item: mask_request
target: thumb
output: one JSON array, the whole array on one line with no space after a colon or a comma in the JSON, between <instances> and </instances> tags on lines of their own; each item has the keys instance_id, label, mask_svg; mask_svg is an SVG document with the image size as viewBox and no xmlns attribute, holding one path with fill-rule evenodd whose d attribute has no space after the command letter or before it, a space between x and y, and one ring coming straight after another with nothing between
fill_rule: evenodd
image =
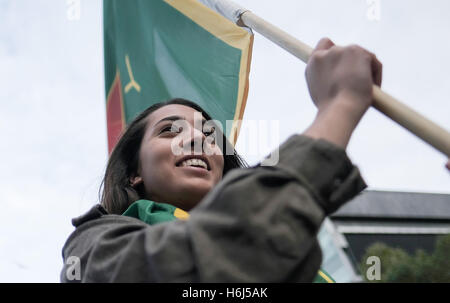
<instances>
[{"instance_id":1,"label":"thumb","mask_svg":"<svg viewBox=\"0 0 450 303\"><path fill-rule=\"evenodd\" d=\"M313 52L321 50L327 50L336 45L328 38L322 38L318 43L313 51Z\"/></svg>"},{"instance_id":2,"label":"thumb","mask_svg":"<svg viewBox=\"0 0 450 303\"><path fill-rule=\"evenodd\" d=\"M372 75L374 82L374 84L380 87L381 87L382 79L382 69L383 65L382 64L373 53L370 53L371 57L372 57L371 64L372 71Z\"/></svg>"}]
</instances>

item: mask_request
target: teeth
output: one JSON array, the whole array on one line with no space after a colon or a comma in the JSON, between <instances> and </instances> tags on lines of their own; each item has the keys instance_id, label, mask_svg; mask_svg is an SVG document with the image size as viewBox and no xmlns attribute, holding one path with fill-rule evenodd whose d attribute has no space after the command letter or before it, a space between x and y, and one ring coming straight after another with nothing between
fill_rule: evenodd
<instances>
[{"instance_id":1,"label":"teeth","mask_svg":"<svg viewBox=\"0 0 450 303\"><path fill-rule=\"evenodd\" d=\"M181 164L181 166L185 167L186 166L200 166L204 168L204 169L208 169L207 166L206 162L200 159L190 159L183 161Z\"/></svg>"}]
</instances>

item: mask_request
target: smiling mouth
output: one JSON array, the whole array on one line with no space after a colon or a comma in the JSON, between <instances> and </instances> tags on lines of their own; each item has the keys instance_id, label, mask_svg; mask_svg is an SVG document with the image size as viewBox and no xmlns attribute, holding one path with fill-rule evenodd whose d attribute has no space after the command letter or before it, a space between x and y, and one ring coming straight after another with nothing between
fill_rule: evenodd
<instances>
[{"instance_id":1,"label":"smiling mouth","mask_svg":"<svg viewBox=\"0 0 450 303\"><path fill-rule=\"evenodd\" d=\"M210 171L210 168L207 161L200 158L192 157L194 158L185 159L179 162L176 166L181 167L190 167L199 168Z\"/></svg>"}]
</instances>

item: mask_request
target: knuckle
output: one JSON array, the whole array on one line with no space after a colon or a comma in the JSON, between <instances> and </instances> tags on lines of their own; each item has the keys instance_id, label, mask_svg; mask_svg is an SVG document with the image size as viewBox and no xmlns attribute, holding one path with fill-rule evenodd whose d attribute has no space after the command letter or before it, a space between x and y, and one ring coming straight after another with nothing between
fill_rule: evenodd
<instances>
[{"instance_id":1,"label":"knuckle","mask_svg":"<svg viewBox=\"0 0 450 303\"><path fill-rule=\"evenodd\" d=\"M318 50L328 49L334 46L334 43L327 37L323 37L325 38L321 38L317 44L315 49Z\"/></svg>"},{"instance_id":2,"label":"knuckle","mask_svg":"<svg viewBox=\"0 0 450 303\"><path fill-rule=\"evenodd\" d=\"M344 50L344 48L337 46L332 47L329 51L330 55L334 55L333 56L342 54L342 53Z\"/></svg>"},{"instance_id":3,"label":"knuckle","mask_svg":"<svg viewBox=\"0 0 450 303\"><path fill-rule=\"evenodd\" d=\"M352 52L353 53L358 53L362 51L362 48L359 46L355 44L351 44L353 45L350 45L347 47L348 51Z\"/></svg>"},{"instance_id":4,"label":"knuckle","mask_svg":"<svg viewBox=\"0 0 450 303\"><path fill-rule=\"evenodd\" d=\"M331 39L328 38L328 37L325 37L321 38L319 42L328 44L331 43Z\"/></svg>"},{"instance_id":5,"label":"knuckle","mask_svg":"<svg viewBox=\"0 0 450 303\"><path fill-rule=\"evenodd\" d=\"M314 64L321 61L322 59L323 61L324 54L323 56L323 52L317 51L313 53L312 54L310 57L309 62L310 64Z\"/></svg>"},{"instance_id":6,"label":"knuckle","mask_svg":"<svg viewBox=\"0 0 450 303\"><path fill-rule=\"evenodd\" d=\"M366 61L371 61L374 57L372 54L360 46L358 45L351 45L347 47L346 47L344 51L353 56L358 57Z\"/></svg>"}]
</instances>

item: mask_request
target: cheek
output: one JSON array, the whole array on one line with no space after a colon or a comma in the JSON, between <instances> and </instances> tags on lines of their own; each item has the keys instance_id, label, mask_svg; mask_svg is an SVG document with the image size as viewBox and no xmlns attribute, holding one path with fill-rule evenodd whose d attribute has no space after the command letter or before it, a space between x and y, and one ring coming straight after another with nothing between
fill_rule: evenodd
<instances>
[{"instance_id":1,"label":"cheek","mask_svg":"<svg viewBox=\"0 0 450 303\"><path fill-rule=\"evenodd\" d=\"M170 145L168 149L164 144L156 144L152 146L152 149L148 148L142 151L140 159L141 163L141 175L144 181L145 187L150 190L155 187L160 185L173 171L173 163L174 159L171 152Z\"/></svg>"}]
</instances>

